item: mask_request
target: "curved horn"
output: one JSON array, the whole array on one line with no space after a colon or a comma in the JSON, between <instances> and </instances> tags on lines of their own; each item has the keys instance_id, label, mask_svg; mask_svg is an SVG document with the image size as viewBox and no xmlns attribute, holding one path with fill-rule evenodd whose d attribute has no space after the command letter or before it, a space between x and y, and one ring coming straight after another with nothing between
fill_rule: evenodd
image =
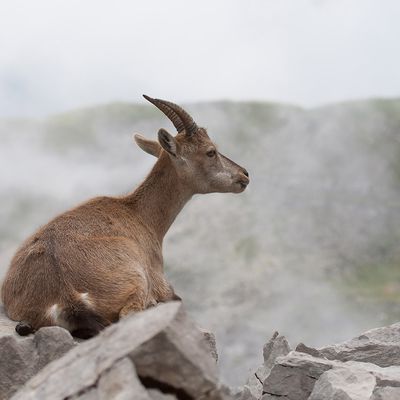
<instances>
[{"instance_id":1,"label":"curved horn","mask_svg":"<svg viewBox=\"0 0 400 400\"><path fill-rule=\"evenodd\" d=\"M191 116L181 107L171 102L165 100L157 99L150 98L149 96L143 95L146 99L152 103L167 115L167 117L171 119L178 131L181 132L184 128L187 136L192 136L198 129L198 127ZM179 125L179 129L171 118L171 112L180 119L183 126L182 130L181 125Z\"/></svg>"},{"instance_id":2,"label":"curved horn","mask_svg":"<svg viewBox=\"0 0 400 400\"><path fill-rule=\"evenodd\" d=\"M177 129L178 133L184 131L185 127L180 117L175 111L158 99L154 99L148 96L143 94L143 97L147 100L153 104L163 112L171 121L175 127Z\"/></svg>"}]
</instances>

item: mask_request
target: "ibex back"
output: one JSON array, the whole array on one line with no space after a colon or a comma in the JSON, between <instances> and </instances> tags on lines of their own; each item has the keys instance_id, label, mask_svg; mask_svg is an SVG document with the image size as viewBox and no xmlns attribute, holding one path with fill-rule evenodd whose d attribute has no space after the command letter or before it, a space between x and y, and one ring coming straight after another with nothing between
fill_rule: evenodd
<instances>
[{"instance_id":1,"label":"ibex back","mask_svg":"<svg viewBox=\"0 0 400 400\"><path fill-rule=\"evenodd\" d=\"M18 333L27 334L43 326L58 325L66 328L75 336L85 338L95 335L104 327L129 313L143 310L157 303L179 298L165 278L163 271L162 242L167 231L184 205L194 194L217 192L242 192L250 182L247 171L220 153L207 134L206 130L197 126L191 116L174 103L143 96L157 107L171 120L178 132L175 137L162 128L158 133L158 143L135 134L135 139L140 148L157 158L155 165L143 183L132 193L123 197L102 197L96 198L58 216L27 239L14 256L2 287L2 300L9 318L20 322L16 328Z\"/></svg>"}]
</instances>

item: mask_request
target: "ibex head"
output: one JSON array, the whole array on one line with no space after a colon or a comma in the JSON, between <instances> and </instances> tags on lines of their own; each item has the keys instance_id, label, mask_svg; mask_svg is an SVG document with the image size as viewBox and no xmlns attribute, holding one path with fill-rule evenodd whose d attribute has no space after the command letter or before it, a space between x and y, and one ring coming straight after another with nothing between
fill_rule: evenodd
<instances>
[{"instance_id":1,"label":"ibex head","mask_svg":"<svg viewBox=\"0 0 400 400\"><path fill-rule=\"evenodd\" d=\"M197 126L192 117L178 105L164 100L154 99L144 95L144 97L162 111L171 121L179 133L174 137L164 129L160 129L158 133L158 142L147 139L140 135L135 135L136 142L142 149L153 156L160 157L165 151L175 166L178 175L182 181L192 189L193 193L231 192L236 193L243 192L249 183L249 175L245 169L220 153L208 135L206 129Z\"/></svg>"}]
</instances>

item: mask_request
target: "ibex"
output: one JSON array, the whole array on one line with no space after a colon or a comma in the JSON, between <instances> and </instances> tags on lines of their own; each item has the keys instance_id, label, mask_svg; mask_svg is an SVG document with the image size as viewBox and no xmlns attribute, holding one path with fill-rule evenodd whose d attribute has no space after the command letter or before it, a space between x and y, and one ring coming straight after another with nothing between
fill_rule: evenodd
<instances>
[{"instance_id":1,"label":"ibex","mask_svg":"<svg viewBox=\"0 0 400 400\"><path fill-rule=\"evenodd\" d=\"M2 287L2 299L7 315L18 323L15 331L25 336L43 326L59 325L67 329L77 338L90 338L109 324L130 313L140 311L159 303L179 298L165 278L163 271L162 245L165 234L184 205L193 195L215 192L229 192L238 193L244 191L249 182L249 176L246 170L220 153L204 128L198 127L190 115L175 103L143 96L164 113L171 121L178 132L175 137L162 128L158 133L158 142L135 135L136 142L141 149L157 158L155 165L142 184L132 193L122 197L97 197L58 216L27 239L14 256Z\"/></svg>"}]
</instances>

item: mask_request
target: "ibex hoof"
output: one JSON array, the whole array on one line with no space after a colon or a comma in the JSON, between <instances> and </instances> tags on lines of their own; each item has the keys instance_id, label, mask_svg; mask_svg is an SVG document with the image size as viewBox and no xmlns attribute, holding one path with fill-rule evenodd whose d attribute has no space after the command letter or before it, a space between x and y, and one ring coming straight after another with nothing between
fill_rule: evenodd
<instances>
[{"instance_id":1,"label":"ibex hoof","mask_svg":"<svg viewBox=\"0 0 400 400\"><path fill-rule=\"evenodd\" d=\"M18 334L22 336L25 336L29 334L34 332L34 330L31 324L25 321L21 321L16 325L15 329Z\"/></svg>"}]
</instances>

